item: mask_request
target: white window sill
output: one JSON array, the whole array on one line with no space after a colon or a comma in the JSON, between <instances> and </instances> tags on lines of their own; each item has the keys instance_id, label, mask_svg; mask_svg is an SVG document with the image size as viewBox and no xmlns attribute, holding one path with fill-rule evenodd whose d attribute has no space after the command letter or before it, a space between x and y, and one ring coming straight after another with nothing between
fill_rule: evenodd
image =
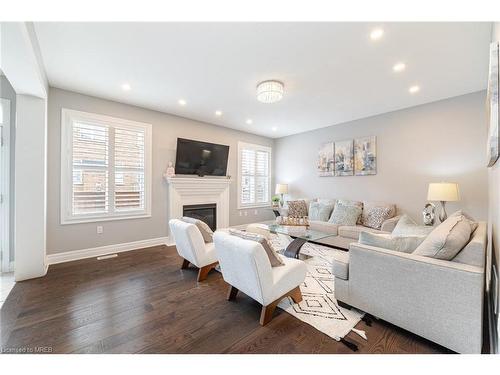
<instances>
[{"instance_id":1,"label":"white window sill","mask_svg":"<svg viewBox=\"0 0 500 375\"><path fill-rule=\"evenodd\" d=\"M249 209L266 208L271 208L271 203L267 203L269 204L262 204L252 205L242 206L241 205L236 209L241 210Z\"/></svg>"},{"instance_id":2,"label":"white window sill","mask_svg":"<svg viewBox=\"0 0 500 375\"><path fill-rule=\"evenodd\" d=\"M142 219L151 217L151 213L141 213L143 214L125 215L108 216L98 217L86 217L70 219L65 218L61 220L61 225L81 224L84 223L93 223L109 221L127 220L136 219Z\"/></svg>"}]
</instances>

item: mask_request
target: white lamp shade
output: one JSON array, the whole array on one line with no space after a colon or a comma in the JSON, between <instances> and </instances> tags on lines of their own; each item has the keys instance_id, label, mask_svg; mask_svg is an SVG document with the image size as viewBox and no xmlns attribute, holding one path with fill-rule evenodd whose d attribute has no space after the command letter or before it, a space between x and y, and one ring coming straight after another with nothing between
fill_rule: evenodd
<instances>
[{"instance_id":1,"label":"white lamp shade","mask_svg":"<svg viewBox=\"0 0 500 375\"><path fill-rule=\"evenodd\" d=\"M276 187L275 194L288 194L288 185L286 184L276 184Z\"/></svg>"},{"instance_id":2,"label":"white lamp shade","mask_svg":"<svg viewBox=\"0 0 500 375\"><path fill-rule=\"evenodd\" d=\"M443 182L441 183L430 183L428 189L428 194L427 199L430 201L456 201L460 200L458 184L456 183L447 183Z\"/></svg>"}]
</instances>

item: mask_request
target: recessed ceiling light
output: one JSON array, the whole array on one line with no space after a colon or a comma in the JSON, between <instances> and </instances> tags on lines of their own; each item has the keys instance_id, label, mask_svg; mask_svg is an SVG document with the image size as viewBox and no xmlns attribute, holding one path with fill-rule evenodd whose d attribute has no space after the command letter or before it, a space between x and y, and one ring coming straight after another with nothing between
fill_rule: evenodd
<instances>
[{"instance_id":1,"label":"recessed ceiling light","mask_svg":"<svg viewBox=\"0 0 500 375\"><path fill-rule=\"evenodd\" d=\"M409 89L409 93L413 94L418 92L420 91L420 87L417 85L413 85L415 86L411 86Z\"/></svg>"},{"instance_id":2,"label":"recessed ceiling light","mask_svg":"<svg viewBox=\"0 0 500 375\"><path fill-rule=\"evenodd\" d=\"M222 111L218 110L216 110L215 113L216 116L222 116Z\"/></svg>"},{"instance_id":3,"label":"recessed ceiling light","mask_svg":"<svg viewBox=\"0 0 500 375\"><path fill-rule=\"evenodd\" d=\"M270 129L274 132L277 131L277 127L273 127Z\"/></svg>"},{"instance_id":4,"label":"recessed ceiling light","mask_svg":"<svg viewBox=\"0 0 500 375\"><path fill-rule=\"evenodd\" d=\"M370 33L370 37L372 40L376 40L380 39L383 35L384 34L384 30L380 28L377 28L371 31L373 32Z\"/></svg>"},{"instance_id":5,"label":"recessed ceiling light","mask_svg":"<svg viewBox=\"0 0 500 375\"><path fill-rule=\"evenodd\" d=\"M246 124L251 125L253 123L252 119L247 119L246 122Z\"/></svg>"},{"instance_id":6,"label":"recessed ceiling light","mask_svg":"<svg viewBox=\"0 0 500 375\"><path fill-rule=\"evenodd\" d=\"M126 83L123 83L121 86L122 90L125 91L130 91L131 89L131 88L130 84Z\"/></svg>"},{"instance_id":7,"label":"recessed ceiling light","mask_svg":"<svg viewBox=\"0 0 500 375\"><path fill-rule=\"evenodd\" d=\"M401 72L405 70L406 66L404 63L396 63L393 67L393 71L397 72Z\"/></svg>"},{"instance_id":8,"label":"recessed ceiling light","mask_svg":"<svg viewBox=\"0 0 500 375\"><path fill-rule=\"evenodd\" d=\"M179 99L178 102L179 105L184 106L188 103L183 99Z\"/></svg>"}]
</instances>

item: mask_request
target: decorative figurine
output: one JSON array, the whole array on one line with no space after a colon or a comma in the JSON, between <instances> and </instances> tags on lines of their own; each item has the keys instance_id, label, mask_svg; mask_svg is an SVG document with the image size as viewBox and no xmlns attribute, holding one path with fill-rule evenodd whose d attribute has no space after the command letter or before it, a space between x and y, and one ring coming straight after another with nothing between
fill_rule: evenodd
<instances>
[{"instance_id":1,"label":"decorative figurine","mask_svg":"<svg viewBox=\"0 0 500 375\"><path fill-rule=\"evenodd\" d=\"M431 226L433 226L435 221L435 205L431 203L427 203L424 208L423 213L422 211L424 225Z\"/></svg>"},{"instance_id":2,"label":"decorative figurine","mask_svg":"<svg viewBox=\"0 0 500 375\"><path fill-rule=\"evenodd\" d=\"M175 175L175 170L172 162L168 162L168 166L167 168L164 176L167 178L174 177Z\"/></svg>"}]
</instances>

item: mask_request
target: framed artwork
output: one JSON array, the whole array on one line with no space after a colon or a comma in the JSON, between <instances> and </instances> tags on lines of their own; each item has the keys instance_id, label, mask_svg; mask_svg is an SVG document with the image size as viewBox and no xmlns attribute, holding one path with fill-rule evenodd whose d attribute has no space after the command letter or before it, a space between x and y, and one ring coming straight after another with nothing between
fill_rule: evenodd
<instances>
[{"instance_id":1,"label":"framed artwork","mask_svg":"<svg viewBox=\"0 0 500 375\"><path fill-rule=\"evenodd\" d=\"M328 142L330 143L325 143L320 146L318 153L318 161L317 168L319 176L334 176L334 146L333 142Z\"/></svg>"},{"instance_id":2,"label":"framed artwork","mask_svg":"<svg viewBox=\"0 0 500 375\"><path fill-rule=\"evenodd\" d=\"M346 140L344 141L336 141L334 145L335 172L335 176L352 176L354 173L353 147L353 140Z\"/></svg>"},{"instance_id":3,"label":"framed artwork","mask_svg":"<svg viewBox=\"0 0 500 375\"><path fill-rule=\"evenodd\" d=\"M499 156L499 75L499 42L490 43L490 58L488 84L487 99L488 121L489 121L488 128L488 136L487 153L488 167L494 166Z\"/></svg>"},{"instance_id":4,"label":"framed artwork","mask_svg":"<svg viewBox=\"0 0 500 375\"><path fill-rule=\"evenodd\" d=\"M377 172L377 165L376 142L376 138L377 137L373 136L358 138L354 140L354 165L355 175L359 176L370 175L375 175Z\"/></svg>"}]
</instances>

